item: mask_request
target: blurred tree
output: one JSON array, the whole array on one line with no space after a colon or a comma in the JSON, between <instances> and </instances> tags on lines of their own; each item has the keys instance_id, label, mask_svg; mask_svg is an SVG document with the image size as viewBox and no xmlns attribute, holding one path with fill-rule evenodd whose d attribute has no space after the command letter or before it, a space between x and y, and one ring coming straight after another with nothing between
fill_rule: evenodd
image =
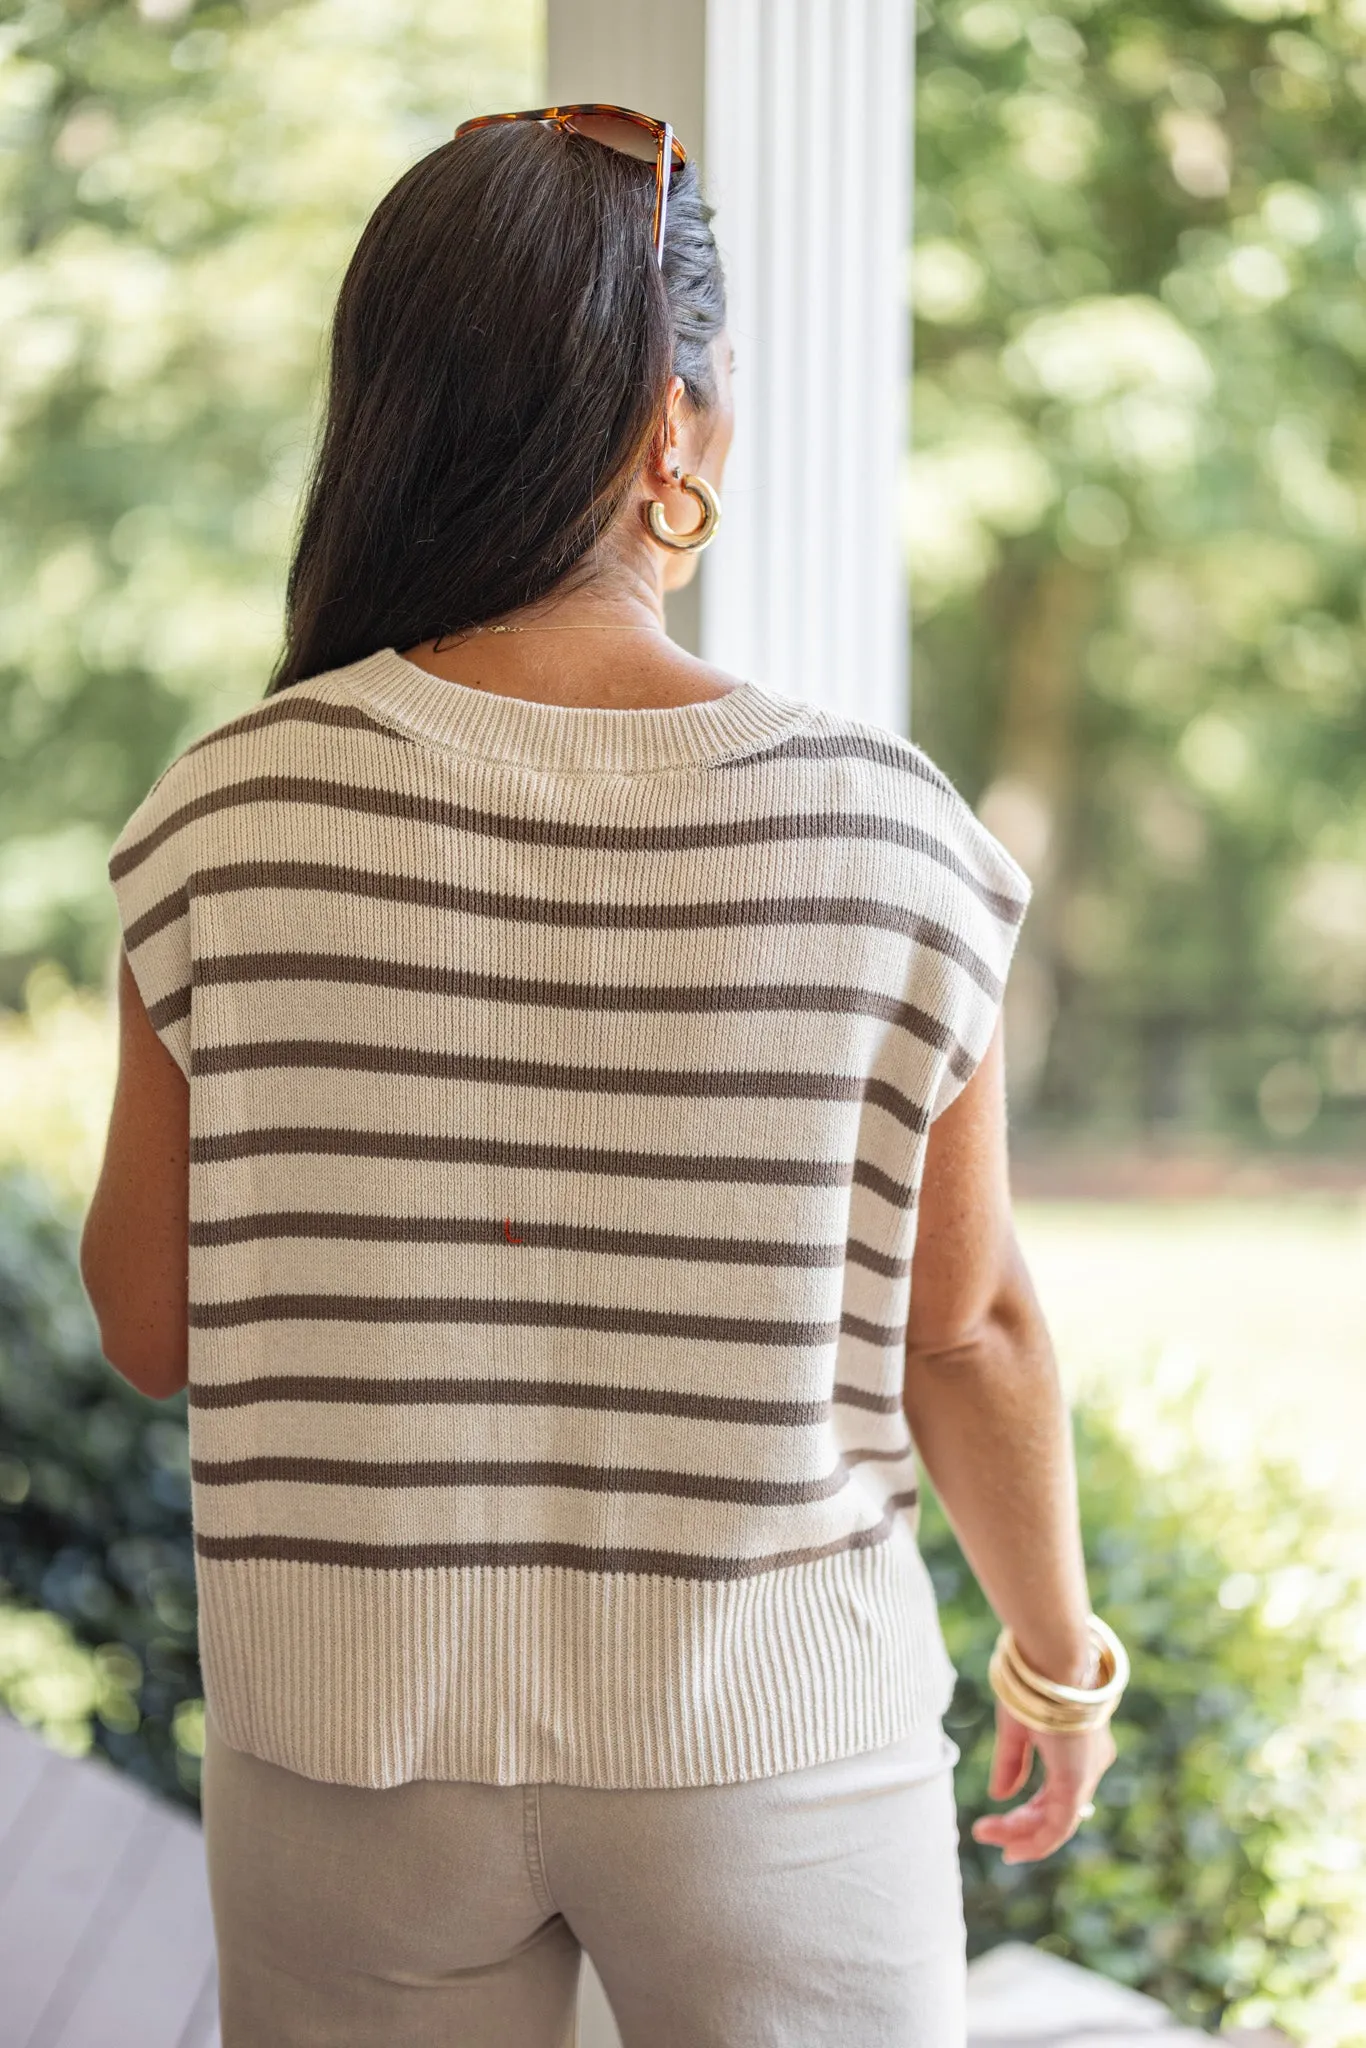
<instances>
[{"instance_id":1,"label":"blurred tree","mask_svg":"<svg viewBox=\"0 0 1366 2048\"><path fill-rule=\"evenodd\" d=\"M278 641L284 571L331 301L361 224L395 176L475 109L524 102L535 74L539 19L535 0L304 0L282 5L250 0L23 0L0 19L0 571L0 1000L13 1003L34 960L51 956L83 980L103 974L115 930L103 867L110 838L179 744L259 696Z\"/></svg>"},{"instance_id":2,"label":"blurred tree","mask_svg":"<svg viewBox=\"0 0 1366 2048\"><path fill-rule=\"evenodd\" d=\"M1282 1140L1352 1134L1366 1119L1366 760L1360 570L1366 442L1358 398L1366 349L1366 184L1355 160L1366 92L1363 0L924 0L919 107L917 456L910 487L918 612L916 729L1039 881L1010 996L1016 1106L1044 1124L1256 1123ZM54 958L80 982L100 978L114 934L103 861L112 834L177 745L258 695L277 642L284 571L331 299L361 223L394 176L469 110L534 93L538 0L38 0L14 0L0 24L0 576L0 1002L15 1003L34 962Z\"/></svg>"},{"instance_id":3,"label":"blurred tree","mask_svg":"<svg viewBox=\"0 0 1366 2048\"><path fill-rule=\"evenodd\" d=\"M1327 1103L1344 1138L1366 1111L1366 649L1362 607L1366 477L1361 375L1366 358L1365 8L1343 0L923 0L919 52L915 402L918 451L910 486L918 623L915 730L1029 867L1038 884L1011 996L1017 1106L1052 1125L1194 1122L1323 1137Z\"/></svg>"}]
</instances>

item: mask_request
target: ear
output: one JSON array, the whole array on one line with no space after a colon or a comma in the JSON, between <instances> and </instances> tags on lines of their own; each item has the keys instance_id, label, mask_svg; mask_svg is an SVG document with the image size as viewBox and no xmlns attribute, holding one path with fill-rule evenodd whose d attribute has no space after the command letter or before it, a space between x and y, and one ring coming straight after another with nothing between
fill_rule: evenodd
<instances>
[{"instance_id":1,"label":"ear","mask_svg":"<svg viewBox=\"0 0 1366 2048\"><path fill-rule=\"evenodd\" d=\"M674 486L681 466L680 455L681 435L686 387L683 378L675 373L671 378L667 387L663 417L652 440L646 460L645 469L647 480L663 489Z\"/></svg>"}]
</instances>

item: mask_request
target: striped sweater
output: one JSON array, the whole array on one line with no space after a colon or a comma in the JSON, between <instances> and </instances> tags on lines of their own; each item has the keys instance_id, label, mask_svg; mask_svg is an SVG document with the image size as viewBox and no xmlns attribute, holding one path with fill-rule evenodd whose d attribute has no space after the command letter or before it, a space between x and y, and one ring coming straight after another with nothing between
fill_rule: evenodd
<instances>
[{"instance_id":1,"label":"striped sweater","mask_svg":"<svg viewBox=\"0 0 1366 2048\"><path fill-rule=\"evenodd\" d=\"M570 708L497 696L432 677L390 648L268 699L189 746L166 770L118 836L109 865L129 960L153 1024L190 1086L189 1425L201 1654L207 1706L228 1743L317 1779L379 1788L417 1778L652 1787L738 1782L890 1743L943 1711L954 1679L916 1539L916 1463L900 1402L912 1254L927 1130L984 1056L1030 885L923 752L883 730L742 684L717 701L657 709Z\"/></svg>"}]
</instances>

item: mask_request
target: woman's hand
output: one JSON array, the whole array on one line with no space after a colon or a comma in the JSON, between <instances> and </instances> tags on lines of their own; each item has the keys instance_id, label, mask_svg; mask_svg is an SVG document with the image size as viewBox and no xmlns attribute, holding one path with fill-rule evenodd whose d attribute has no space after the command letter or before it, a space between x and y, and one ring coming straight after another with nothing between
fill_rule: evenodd
<instances>
[{"instance_id":1,"label":"woman's hand","mask_svg":"<svg viewBox=\"0 0 1366 2048\"><path fill-rule=\"evenodd\" d=\"M1117 1754L1109 1726L1074 1734L1056 1734L1031 1731L998 1703L995 1746L988 1795L1002 1801L1019 1792L1028 1778L1035 1749L1044 1767L1044 1783L1030 1799L1006 1812L982 1817L973 1824L972 1834L975 1841L1001 1847L1006 1864L1039 1860L1054 1853L1077 1830L1082 1812Z\"/></svg>"}]
</instances>

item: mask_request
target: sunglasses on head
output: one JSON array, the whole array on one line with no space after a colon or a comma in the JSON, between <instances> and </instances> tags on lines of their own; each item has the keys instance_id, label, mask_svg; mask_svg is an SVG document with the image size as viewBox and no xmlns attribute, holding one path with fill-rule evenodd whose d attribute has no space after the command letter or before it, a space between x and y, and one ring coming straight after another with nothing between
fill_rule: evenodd
<instances>
[{"instance_id":1,"label":"sunglasses on head","mask_svg":"<svg viewBox=\"0 0 1366 2048\"><path fill-rule=\"evenodd\" d=\"M686 151L667 121L612 104L588 103L482 116L464 122L457 128L453 139L459 139L472 131L512 122L535 121L596 142L641 161L654 163L656 180L653 233L656 258L662 268L668 189L673 172L688 160Z\"/></svg>"}]
</instances>

